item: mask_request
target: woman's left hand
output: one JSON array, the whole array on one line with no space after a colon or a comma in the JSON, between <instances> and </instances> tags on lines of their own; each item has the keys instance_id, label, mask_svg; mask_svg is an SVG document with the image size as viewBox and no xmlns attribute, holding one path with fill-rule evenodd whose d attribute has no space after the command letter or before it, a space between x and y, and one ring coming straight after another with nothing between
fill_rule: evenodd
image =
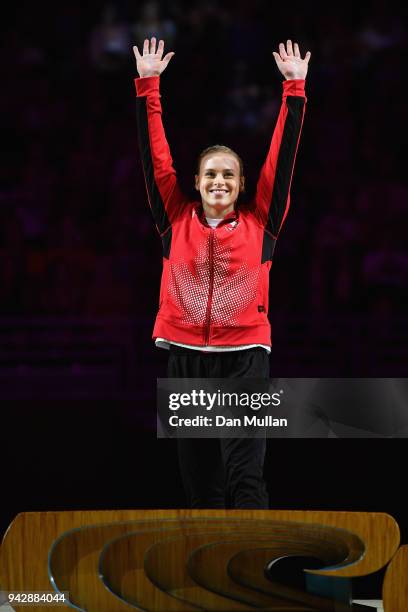
<instances>
[{"instance_id":1,"label":"woman's left hand","mask_svg":"<svg viewBox=\"0 0 408 612\"><path fill-rule=\"evenodd\" d=\"M303 60L300 54L299 47L297 43L292 44L292 40L287 40L286 49L283 43L279 43L279 52L273 52L274 57L279 70L286 79L305 79L308 71L308 65L311 55L312 54L308 51Z\"/></svg>"}]
</instances>

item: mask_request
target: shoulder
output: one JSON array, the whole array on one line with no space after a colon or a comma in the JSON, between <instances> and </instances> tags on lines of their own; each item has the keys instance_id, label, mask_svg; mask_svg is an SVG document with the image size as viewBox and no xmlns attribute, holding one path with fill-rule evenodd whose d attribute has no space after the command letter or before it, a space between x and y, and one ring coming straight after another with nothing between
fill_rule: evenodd
<instances>
[{"instance_id":1,"label":"shoulder","mask_svg":"<svg viewBox=\"0 0 408 612\"><path fill-rule=\"evenodd\" d=\"M200 204L196 202L190 200L186 200L182 202L178 209L177 214L172 223L174 225L178 223L187 223L193 220L197 213L197 209Z\"/></svg>"}]
</instances>

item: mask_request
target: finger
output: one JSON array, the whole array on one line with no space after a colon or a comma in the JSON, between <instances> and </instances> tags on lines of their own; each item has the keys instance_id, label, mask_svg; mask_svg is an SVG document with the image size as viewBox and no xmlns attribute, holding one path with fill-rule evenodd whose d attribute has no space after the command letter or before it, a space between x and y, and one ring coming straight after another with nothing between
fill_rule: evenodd
<instances>
[{"instance_id":1,"label":"finger","mask_svg":"<svg viewBox=\"0 0 408 612\"><path fill-rule=\"evenodd\" d=\"M163 61L165 64L167 66L172 57L175 55L175 52L169 52L163 59Z\"/></svg>"},{"instance_id":2,"label":"finger","mask_svg":"<svg viewBox=\"0 0 408 612\"><path fill-rule=\"evenodd\" d=\"M308 51L305 56L304 61L305 59L306 63L308 63L311 57L311 52Z\"/></svg>"},{"instance_id":3,"label":"finger","mask_svg":"<svg viewBox=\"0 0 408 612\"><path fill-rule=\"evenodd\" d=\"M155 54L156 52L156 38L154 37L152 37L150 43L150 54Z\"/></svg>"},{"instance_id":4,"label":"finger","mask_svg":"<svg viewBox=\"0 0 408 612\"><path fill-rule=\"evenodd\" d=\"M288 56L293 56L293 53L292 42L289 38L287 41L287 52Z\"/></svg>"},{"instance_id":5,"label":"finger","mask_svg":"<svg viewBox=\"0 0 408 612\"><path fill-rule=\"evenodd\" d=\"M279 53L282 60L285 60L288 56L286 52L286 51L285 47L283 43L280 43L279 46Z\"/></svg>"},{"instance_id":6,"label":"finger","mask_svg":"<svg viewBox=\"0 0 408 612\"><path fill-rule=\"evenodd\" d=\"M301 58L300 53L298 43L294 43L294 53L295 57Z\"/></svg>"},{"instance_id":7,"label":"finger","mask_svg":"<svg viewBox=\"0 0 408 612\"><path fill-rule=\"evenodd\" d=\"M278 65L282 62L282 59L278 52L273 52L273 55L275 60Z\"/></svg>"},{"instance_id":8,"label":"finger","mask_svg":"<svg viewBox=\"0 0 408 612\"><path fill-rule=\"evenodd\" d=\"M137 60L141 59L141 55L139 51L137 46L133 46L133 50L136 60Z\"/></svg>"},{"instance_id":9,"label":"finger","mask_svg":"<svg viewBox=\"0 0 408 612\"><path fill-rule=\"evenodd\" d=\"M149 54L149 40L147 39L144 40L143 51L143 55L145 55Z\"/></svg>"},{"instance_id":10,"label":"finger","mask_svg":"<svg viewBox=\"0 0 408 612\"><path fill-rule=\"evenodd\" d=\"M164 42L163 40L159 40L159 45L158 43L157 52L155 52L159 55L160 59L161 59L164 49Z\"/></svg>"}]
</instances>

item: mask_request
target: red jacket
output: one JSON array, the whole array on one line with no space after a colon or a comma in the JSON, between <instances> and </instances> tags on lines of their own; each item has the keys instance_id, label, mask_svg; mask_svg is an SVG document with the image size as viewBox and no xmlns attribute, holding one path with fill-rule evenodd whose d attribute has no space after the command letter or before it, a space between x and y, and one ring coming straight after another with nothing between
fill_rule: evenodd
<instances>
[{"instance_id":1,"label":"red jacket","mask_svg":"<svg viewBox=\"0 0 408 612\"><path fill-rule=\"evenodd\" d=\"M252 344L271 345L271 330L268 317L269 274L276 240L289 208L291 182L306 102L303 80L291 80L283 82L283 100L267 157L260 174L254 199L249 206L241 207L229 215L214 230L206 223L201 203L189 201L179 188L163 126L158 77L136 78L139 143L150 207L163 244L163 269L160 293L160 305L152 337L159 337L179 343L206 346L234 346Z\"/></svg>"}]
</instances>

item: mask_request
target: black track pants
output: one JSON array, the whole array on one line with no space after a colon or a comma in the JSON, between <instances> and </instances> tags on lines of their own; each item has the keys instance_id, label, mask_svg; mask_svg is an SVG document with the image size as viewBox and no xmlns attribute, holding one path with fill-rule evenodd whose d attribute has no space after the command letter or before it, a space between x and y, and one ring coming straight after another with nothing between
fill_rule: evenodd
<instances>
[{"instance_id":1,"label":"black track pants","mask_svg":"<svg viewBox=\"0 0 408 612\"><path fill-rule=\"evenodd\" d=\"M263 469L266 446L266 438L195 439L178 439L178 457L184 487L190 508L221 508L264 509L268 508L268 496L263 476ZM269 357L266 351L260 347L239 351L215 353L207 353L171 345L168 366L168 378L231 378L242 377L269 378Z\"/></svg>"}]
</instances>

